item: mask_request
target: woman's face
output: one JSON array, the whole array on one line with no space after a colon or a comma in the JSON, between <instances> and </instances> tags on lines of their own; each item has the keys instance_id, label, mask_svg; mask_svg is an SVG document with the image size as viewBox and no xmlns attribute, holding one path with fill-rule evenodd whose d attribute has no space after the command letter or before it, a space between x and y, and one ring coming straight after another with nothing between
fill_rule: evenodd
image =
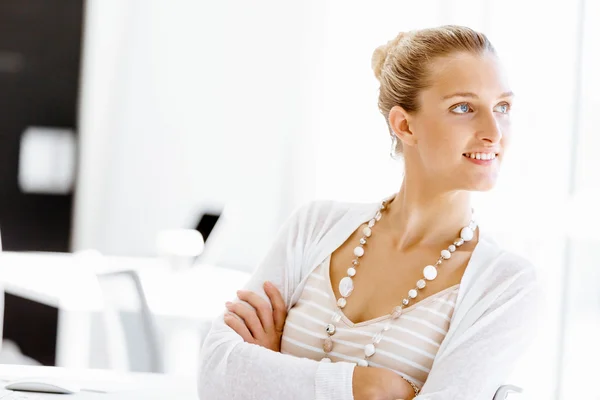
<instances>
[{"instance_id":1,"label":"woman's face","mask_svg":"<svg viewBox=\"0 0 600 400\"><path fill-rule=\"evenodd\" d=\"M495 184L510 134L510 111L512 103L512 93L505 78L498 59L494 54L488 53L480 55L464 53L457 54L435 60L430 66L430 85L419 94L420 110L406 118L410 134L404 146L404 151L407 173L412 169L419 174L418 178L437 185L443 190L467 190L482 191L491 189Z\"/></svg>"}]
</instances>

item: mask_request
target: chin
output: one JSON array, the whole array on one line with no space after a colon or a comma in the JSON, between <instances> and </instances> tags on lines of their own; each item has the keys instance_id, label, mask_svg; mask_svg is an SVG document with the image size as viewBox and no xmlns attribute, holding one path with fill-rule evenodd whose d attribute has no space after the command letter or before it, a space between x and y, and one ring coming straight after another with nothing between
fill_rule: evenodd
<instances>
[{"instance_id":1,"label":"chin","mask_svg":"<svg viewBox=\"0 0 600 400\"><path fill-rule=\"evenodd\" d=\"M475 171L469 171L465 174L463 174L461 180L463 189L468 191L479 192L486 192L492 190L496 185L499 175L499 171L496 167L495 169L482 171L483 170Z\"/></svg>"},{"instance_id":2,"label":"chin","mask_svg":"<svg viewBox=\"0 0 600 400\"><path fill-rule=\"evenodd\" d=\"M481 185L474 189L472 190L475 191L482 192L486 192L492 190L495 186L495 184L489 184L485 185Z\"/></svg>"}]
</instances>

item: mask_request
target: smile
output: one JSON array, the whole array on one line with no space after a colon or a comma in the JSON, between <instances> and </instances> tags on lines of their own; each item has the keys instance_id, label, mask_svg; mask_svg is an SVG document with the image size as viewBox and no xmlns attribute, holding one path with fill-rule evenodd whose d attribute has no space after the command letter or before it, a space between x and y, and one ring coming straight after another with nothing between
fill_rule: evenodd
<instances>
[{"instance_id":1,"label":"smile","mask_svg":"<svg viewBox=\"0 0 600 400\"><path fill-rule=\"evenodd\" d=\"M463 156L470 159L474 160L478 160L489 161L496 159L498 155L497 153L482 153L476 152L478 153L464 153Z\"/></svg>"}]
</instances>

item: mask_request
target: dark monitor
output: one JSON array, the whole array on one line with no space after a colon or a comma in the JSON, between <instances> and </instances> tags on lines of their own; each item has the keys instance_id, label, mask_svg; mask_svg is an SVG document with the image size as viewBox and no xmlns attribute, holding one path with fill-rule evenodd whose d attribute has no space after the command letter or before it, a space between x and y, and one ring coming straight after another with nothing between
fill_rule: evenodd
<instances>
[{"instance_id":1,"label":"dark monitor","mask_svg":"<svg viewBox=\"0 0 600 400\"><path fill-rule=\"evenodd\" d=\"M201 234L205 242L206 242L221 216L221 213L205 213L200 216L200 218L195 229Z\"/></svg>"}]
</instances>

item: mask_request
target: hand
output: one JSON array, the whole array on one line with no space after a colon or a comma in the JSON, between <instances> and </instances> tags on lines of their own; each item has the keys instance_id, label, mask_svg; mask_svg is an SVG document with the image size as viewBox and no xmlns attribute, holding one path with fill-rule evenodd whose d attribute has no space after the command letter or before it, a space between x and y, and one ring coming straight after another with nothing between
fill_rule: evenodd
<instances>
[{"instance_id":1,"label":"hand","mask_svg":"<svg viewBox=\"0 0 600 400\"><path fill-rule=\"evenodd\" d=\"M227 303L226 306L229 311L224 317L225 323L243 338L245 342L259 345L268 349L279 352L283 330L287 314L287 310L284 299L278 289L270 282L264 283L264 289L271 302L272 306L265 300L257 294L250 291L242 290L238 291L238 298L250 304L252 308L241 302L235 303Z\"/></svg>"},{"instance_id":2,"label":"hand","mask_svg":"<svg viewBox=\"0 0 600 400\"><path fill-rule=\"evenodd\" d=\"M415 397L414 391L409 383L401 377L395 373L386 369L369 367L355 367L353 378L353 394L355 400L409 400Z\"/></svg>"}]
</instances>

